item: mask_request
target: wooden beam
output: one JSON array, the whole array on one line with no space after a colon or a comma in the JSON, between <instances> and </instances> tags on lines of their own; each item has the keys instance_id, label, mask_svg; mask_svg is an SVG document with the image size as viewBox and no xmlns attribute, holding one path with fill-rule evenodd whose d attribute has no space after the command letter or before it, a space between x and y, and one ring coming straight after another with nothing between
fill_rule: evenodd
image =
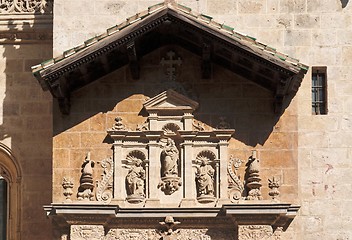
<instances>
[{"instance_id":1,"label":"wooden beam","mask_svg":"<svg viewBox=\"0 0 352 240\"><path fill-rule=\"evenodd\" d=\"M140 67L138 61L138 57L136 52L135 41L128 43L126 47L127 48L127 52L129 60L129 66L133 79L138 80L140 76Z\"/></svg>"},{"instance_id":2,"label":"wooden beam","mask_svg":"<svg viewBox=\"0 0 352 240\"><path fill-rule=\"evenodd\" d=\"M202 46L202 64L201 62L202 78L205 79L209 79L211 76L212 69L211 68L211 59L210 61L211 55L211 46L209 43L205 42L204 42Z\"/></svg>"}]
</instances>

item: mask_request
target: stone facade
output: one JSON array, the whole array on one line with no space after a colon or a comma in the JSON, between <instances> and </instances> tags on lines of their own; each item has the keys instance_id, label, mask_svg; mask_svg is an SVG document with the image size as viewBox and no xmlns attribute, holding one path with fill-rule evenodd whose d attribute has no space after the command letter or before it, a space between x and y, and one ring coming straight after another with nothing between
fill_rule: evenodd
<instances>
[{"instance_id":1,"label":"stone facade","mask_svg":"<svg viewBox=\"0 0 352 240\"><path fill-rule=\"evenodd\" d=\"M350 139L352 126L351 85L349 79L352 57L352 2L341 0L264 0L190 0L178 1L194 10L211 16L215 19L270 45L310 66L327 66L328 96L328 115L311 115L311 69L306 75L298 91L282 115L275 115L272 110L272 94L248 81L217 65L213 65L210 79L202 79L200 58L177 45L164 46L140 59L140 79L135 81L127 65L73 93L71 97L71 113L67 116L61 115L57 102L53 102L49 93L42 91L31 74L30 67L77 45L97 34L160 1L121 1L99 0L95 1L79 0L71 1L55 0L53 30L50 26L50 4L43 7L38 0L32 8L15 1L17 7L0 7L0 12L14 15L9 18L1 16L0 21L10 21L12 27L2 24L0 35L2 59L0 63L1 68L0 95L2 110L0 117L1 142L11 149L22 171L20 198L22 208L19 230L21 239L51 239L51 223L46 218L41 206L52 202L57 203L78 201L77 194L82 183L82 165L88 152L95 163L92 180L101 180L106 170L101 163L112 155L110 139L106 131L114 126L116 117L121 117L123 125L129 129L142 128L147 116L142 112L144 103L164 90L165 73L160 63L172 49L182 61L176 72L176 78L191 97L196 98L200 108L193 114L200 123L197 127L215 128L225 122L236 131L229 142L228 155L244 161L237 170L243 182L247 160L256 149L260 160L261 194L265 201L271 201L275 190L275 181L279 180L279 201L293 203L301 206L297 216L285 232L278 229L274 232L270 226L244 225L237 230L241 239L296 239L352 239L350 207L352 143ZM137 230L129 227L114 227L107 232L102 227L76 224L64 230L71 233L71 239L90 239L94 234L103 235L108 239L123 239L124 235L132 237L145 236L158 238L164 229L149 225ZM190 233L188 229L183 229L184 220L180 220L180 235L194 234L194 239L230 239L226 233L200 226ZM27 19L23 25L19 19L24 12ZM268 186L267 179L271 179L272 187ZM94 192L98 188L94 181Z\"/></svg>"}]
</instances>

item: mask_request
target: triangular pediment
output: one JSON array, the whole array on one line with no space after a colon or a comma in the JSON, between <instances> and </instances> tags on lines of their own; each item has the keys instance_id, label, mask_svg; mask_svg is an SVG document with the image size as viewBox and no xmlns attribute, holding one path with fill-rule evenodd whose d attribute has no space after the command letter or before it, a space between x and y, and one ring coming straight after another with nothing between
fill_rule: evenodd
<instances>
[{"instance_id":1,"label":"triangular pediment","mask_svg":"<svg viewBox=\"0 0 352 240\"><path fill-rule=\"evenodd\" d=\"M145 109L149 112L150 111L176 111L183 110L188 112L192 112L198 107L198 103L181 94L180 94L175 91L171 89L170 89L166 91L165 91L150 99L144 104Z\"/></svg>"},{"instance_id":2,"label":"triangular pediment","mask_svg":"<svg viewBox=\"0 0 352 240\"><path fill-rule=\"evenodd\" d=\"M240 32L236 32L233 28L217 22L211 17L196 12L189 8L171 1L167 1L150 7L145 11L136 14L122 23L107 29L105 33L87 40L82 44L66 51L62 55L32 67L33 74L38 80L44 90L49 90L55 98L58 98L62 112L69 113L69 101L71 93L121 67L129 65L133 79L139 79L140 72L139 60L145 55L165 45L177 45L189 50L201 57L201 63L202 79L211 78L211 64L215 63L256 84L272 92L277 105L281 105L284 97L297 91L308 67L297 60L279 52L274 48L260 42L254 38Z\"/></svg>"}]
</instances>

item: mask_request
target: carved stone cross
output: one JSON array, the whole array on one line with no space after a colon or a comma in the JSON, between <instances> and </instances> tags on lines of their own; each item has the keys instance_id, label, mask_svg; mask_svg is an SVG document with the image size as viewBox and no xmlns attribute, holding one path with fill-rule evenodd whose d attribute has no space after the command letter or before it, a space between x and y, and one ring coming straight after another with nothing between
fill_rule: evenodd
<instances>
[{"instance_id":1,"label":"carved stone cross","mask_svg":"<svg viewBox=\"0 0 352 240\"><path fill-rule=\"evenodd\" d=\"M175 75L176 77L175 71L176 73L176 68L173 66L180 66L182 63L182 61L179 56L177 59L174 59L175 55L176 55L175 52L171 51L170 51L168 52L167 53L168 59L162 58L161 63L162 66L166 66L166 73L168 77L168 80L175 80Z\"/></svg>"}]
</instances>

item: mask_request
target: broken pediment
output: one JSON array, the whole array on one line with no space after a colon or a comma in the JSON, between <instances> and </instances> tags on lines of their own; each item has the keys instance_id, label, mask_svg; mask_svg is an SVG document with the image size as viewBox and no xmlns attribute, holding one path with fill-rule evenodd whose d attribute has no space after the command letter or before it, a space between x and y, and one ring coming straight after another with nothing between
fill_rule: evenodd
<instances>
[{"instance_id":1,"label":"broken pediment","mask_svg":"<svg viewBox=\"0 0 352 240\"><path fill-rule=\"evenodd\" d=\"M218 64L230 70L234 73L272 92L277 111L279 111L286 96L297 91L308 67L297 60L286 55L269 46L258 41L253 37L237 32L233 28L217 22L209 16L195 12L189 8L174 2L167 1L150 7L145 11L139 13L129 18L124 22L108 29L105 33L87 40L82 44L66 51L62 55L32 67L33 74L38 80L44 90L50 90L51 94L59 100L60 108L63 113L68 114L70 110L70 96L72 92L128 64L133 79L140 79L140 59L147 54L165 45L178 45L200 56L201 76L205 79L211 77L212 63Z\"/></svg>"}]
</instances>

